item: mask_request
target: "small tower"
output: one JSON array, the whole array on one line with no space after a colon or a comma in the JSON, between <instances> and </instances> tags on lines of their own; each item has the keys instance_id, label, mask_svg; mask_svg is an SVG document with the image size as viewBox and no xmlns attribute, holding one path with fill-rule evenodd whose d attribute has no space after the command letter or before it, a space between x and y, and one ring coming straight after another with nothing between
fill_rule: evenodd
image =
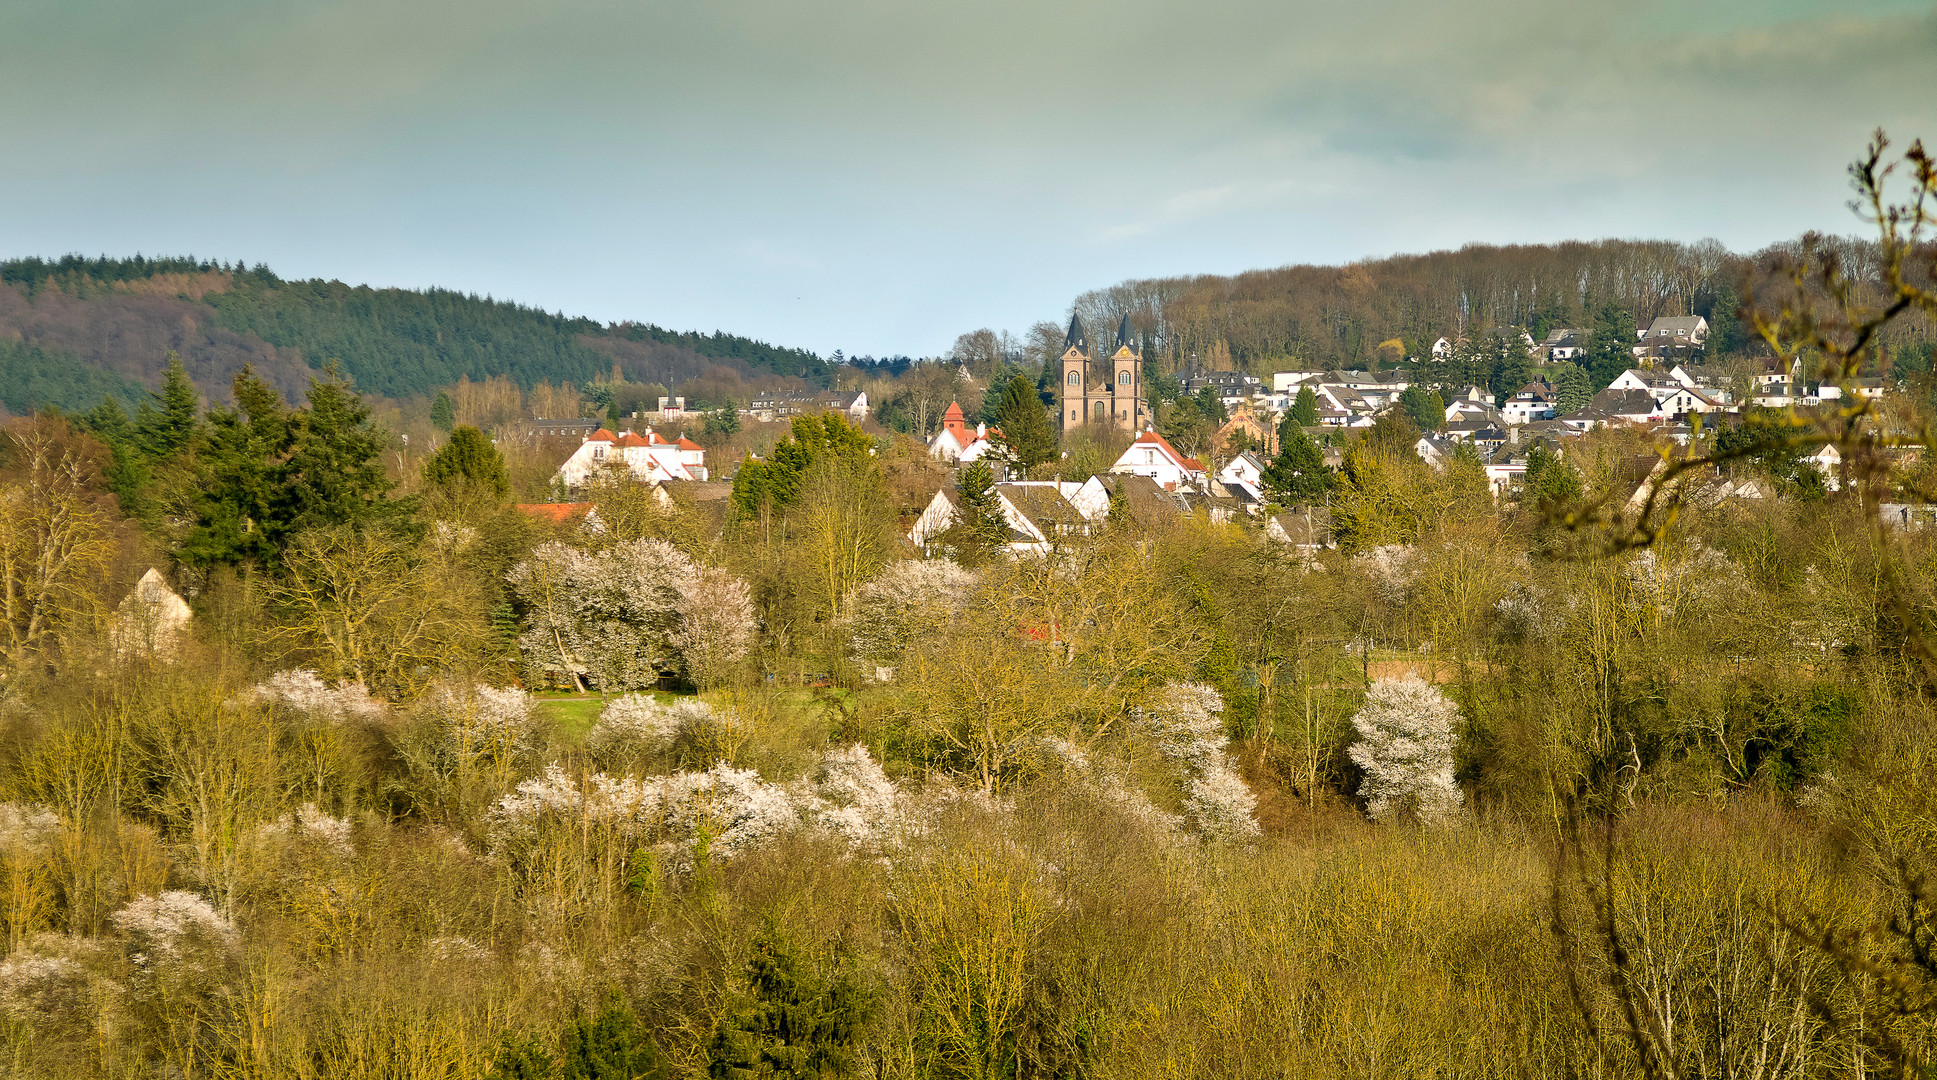
<instances>
[{"instance_id":1,"label":"small tower","mask_svg":"<svg viewBox=\"0 0 1937 1080\"><path fill-rule=\"evenodd\" d=\"M1088 409L1087 393L1090 381L1090 347L1080 317L1073 314L1066 337L1062 363L1062 378L1060 386L1062 429L1066 432L1086 422Z\"/></svg>"},{"instance_id":2,"label":"small tower","mask_svg":"<svg viewBox=\"0 0 1937 1080\"><path fill-rule=\"evenodd\" d=\"M1127 313L1120 322L1111 356L1112 372L1110 391L1112 395L1112 421L1119 429L1134 432L1139 428L1143 413L1141 379L1141 351Z\"/></svg>"}]
</instances>

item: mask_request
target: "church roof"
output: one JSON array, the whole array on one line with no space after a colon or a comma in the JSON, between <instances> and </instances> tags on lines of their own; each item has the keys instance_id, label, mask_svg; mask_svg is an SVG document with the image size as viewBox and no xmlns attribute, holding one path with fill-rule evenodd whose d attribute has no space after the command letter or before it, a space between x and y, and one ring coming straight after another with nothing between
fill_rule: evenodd
<instances>
[{"instance_id":1,"label":"church roof","mask_svg":"<svg viewBox=\"0 0 1937 1080\"><path fill-rule=\"evenodd\" d=\"M1119 348L1128 347L1134 351L1138 350L1137 340L1132 329L1128 314L1125 314L1120 323L1116 336L1115 347Z\"/></svg>"},{"instance_id":2,"label":"church roof","mask_svg":"<svg viewBox=\"0 0 1937 1080\"><path fill-rule=\"evenodd\" d=\"M1073 314L1070 323L1065 342L1065 350L1076 348L1083 351L1088 351L1088 345L1086 332L1080 320L1080 316Z\"/></svg>"}]
</instances>

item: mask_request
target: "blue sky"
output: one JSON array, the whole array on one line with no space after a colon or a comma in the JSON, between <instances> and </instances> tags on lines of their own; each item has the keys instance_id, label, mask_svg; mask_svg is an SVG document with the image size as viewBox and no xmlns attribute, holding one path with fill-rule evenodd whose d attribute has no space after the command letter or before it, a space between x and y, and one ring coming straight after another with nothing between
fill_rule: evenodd
<instances>
[{"instance_id":1,"label":"blue sky","mask_svg":"<svg viewBox=\"0 0 1937 1080\"><path fill-rule=\"evenodd\" d=\"M1815 228L1850 232L1843 169L1874 128L1937 140L1937 3L1889 0L1645 3L1239 0L934 3L921 0L556 0L366 0L305 4L255 0L0 0L0 254L185 253L269 263L284 275L463 289L595 317L737 332L824 352L936 354L964 330L1061 319L1075 294L1131 277L1221 272L1494 242L1620 237L1715 238L1743 250Z\"/></svg>"}]
</instances>

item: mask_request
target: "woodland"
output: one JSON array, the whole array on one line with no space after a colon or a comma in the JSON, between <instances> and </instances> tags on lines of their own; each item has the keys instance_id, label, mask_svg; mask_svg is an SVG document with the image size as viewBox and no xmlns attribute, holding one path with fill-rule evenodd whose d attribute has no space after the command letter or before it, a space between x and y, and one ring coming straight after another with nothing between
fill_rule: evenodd
<instances>
[{"instance_id":1,"label":"woodland","mask_svg":"<svg viewBox=\"0 0 1937 1080\"><path fill-rule=\"evenodd\" d=\"M916 438L834 414L793 417L721 495L601 477L577 507L537 508L546 481L452 406L437 435L403 441L342 371L326 367L293 393L249 366L210 407L180 359L134 404L10 419L0 435L0 1058L19 1077L1760 1077L1927 1076L1937 1049L1937 529L1890 527L1880 506L1932 502L1927 392L1785 415L1678 447L1615 428L1540 453L1525 492L1496 502L1472 459L1430 467L1384 421L1343 446L1343 468L1279 455L1275 512L1331 508L1330 545L1296 548L1257 527L1113 499L1106 521L1059 535L1047 556L1002 555L985 467L945 475ZM1937 316L1927 211L1937 172L1919 146L1900 158L1912 201L1884 202L1883 143L1866 160L1883 262L1867 277L1810 243L1789 266L1794 291L1740 312L1766 346L1848 383L1903 320ZM1108 435L1017 437L1017 467L1102 472ZM907 510L950 484L963 511L935 558L906 542ZM1796 480L1796 453L1833 444L1847 463L1834 485ZM988 397L998 418L1032 406L1028 372ZM1772 498L1704 499L1717 479L1770 481Z\"/></svg>"}]
</instances>

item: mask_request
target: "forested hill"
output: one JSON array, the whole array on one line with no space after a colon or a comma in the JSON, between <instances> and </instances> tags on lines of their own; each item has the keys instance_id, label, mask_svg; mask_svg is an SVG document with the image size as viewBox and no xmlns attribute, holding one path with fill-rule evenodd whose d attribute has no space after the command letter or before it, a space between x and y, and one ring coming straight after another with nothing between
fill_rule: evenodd
<instances>
[{"instance_id":1,"label":"forested hill","mask_svg":"<svg viewBox=\"0 0 1937 1080\"><path fill-rule=\"evenodd\" d=\"M331 359L365 392L400 398L430 393L465 376L475 380L503 374L524 387L542 381L585 384L619 366L629 380L673 385L722 367L753 382L776 374L824 381L823 363L815 354L724 333L676 332L645 323L606 324L446 290L379 289L324 280L286 281L266 268L182 258L89 259L71 256L55 260L25 258L0 263L0 404L15 415L44 407L84 409L111 393L132 399L157 383L168 351L176 351L201 390L219 398L244 362L252 366L287 396L300 397L312 372Z\"/></svg>"},{"instance_id":2,"label":"forested hill","mask_svg":"<svg viewBox=\"0 0 1937 1080\"><path fill-rule=\"evenodd\" d=\"M1341 266L1294 265L1237 274L1133 280L1077 297L1073 307L1091 327L1114 327L1126 313L1144 340L1146 353L1169 369L1237 367L1266 372L1290 364L1342 369L1424 353L1437 337L1478 339L1498 327L1524 327L1539 341L1551 329L1642 325L1657 317L1695 314L1707 317L1716 333L1711 345L1727 353L1756 347L1734 316L1748 280L1772 257L1798 248L1793 242L1750 254L1732 252L1715 242L1612 240L1505 246L1471 245L1455 250L1368 260ZM1929 344L1931 321L1918 316L1891 327L1889 344ZM1874 266L1877 255L1870 244L1833 238L1827 242L1851 267Z\"/></svg>"}]
</instances>

